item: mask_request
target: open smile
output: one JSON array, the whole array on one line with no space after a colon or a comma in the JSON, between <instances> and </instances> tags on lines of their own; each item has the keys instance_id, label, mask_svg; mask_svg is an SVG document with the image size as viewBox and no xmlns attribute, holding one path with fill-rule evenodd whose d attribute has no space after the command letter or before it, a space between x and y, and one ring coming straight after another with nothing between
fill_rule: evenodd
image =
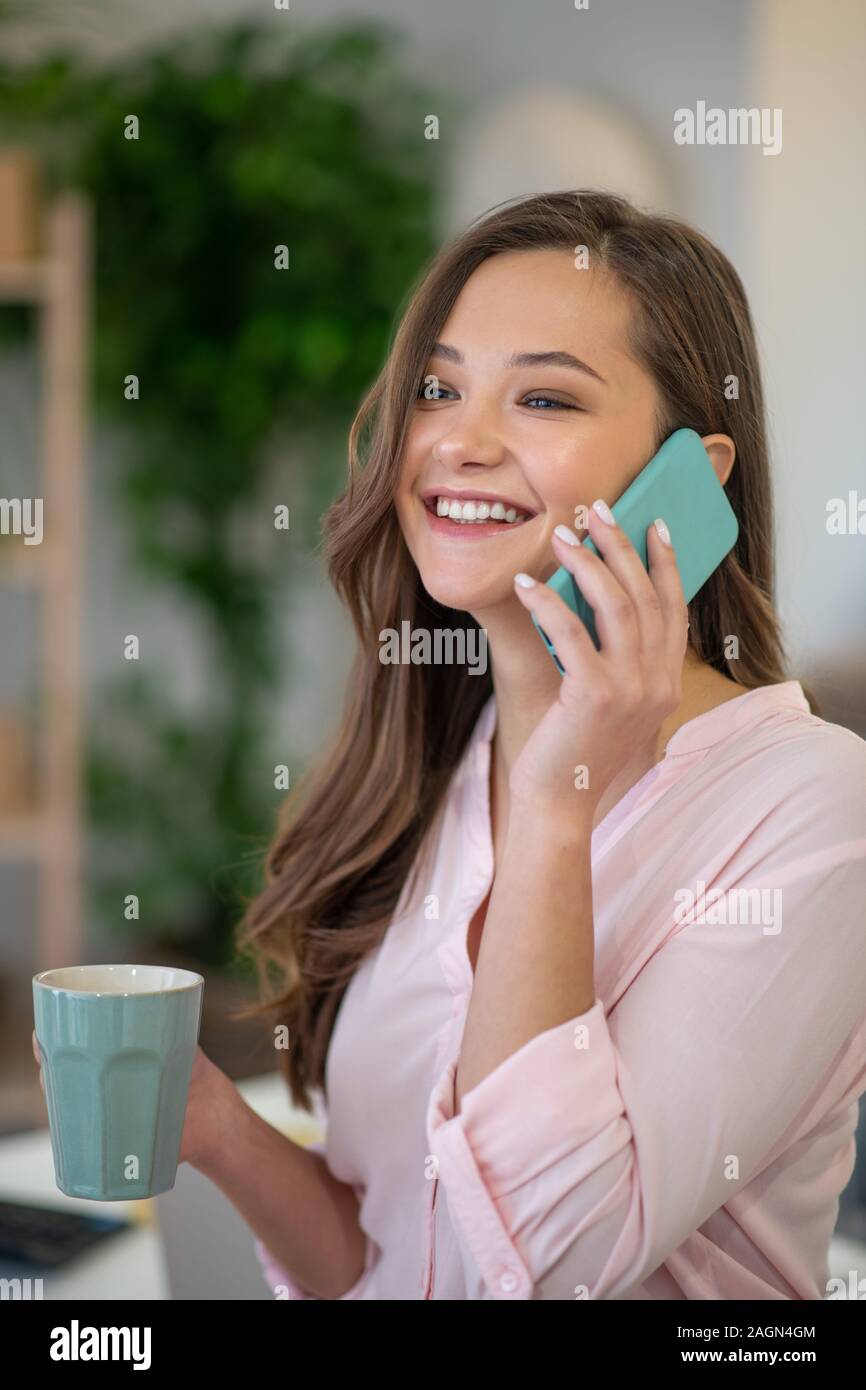
<instances>
[{"instance_id":1,"label":"open smile","mask_svg":"<svg viewBox=\"0 0 866 1390\"><path fill-rule=\"evenodd\" d=\"M422 501L431 530L437 534L458 540L480 539L513 531L535 518L536 514L519 508L505 500L482 495L478 497L460 496L444 492L426 495Z\"/></svg>"}]
</instances>

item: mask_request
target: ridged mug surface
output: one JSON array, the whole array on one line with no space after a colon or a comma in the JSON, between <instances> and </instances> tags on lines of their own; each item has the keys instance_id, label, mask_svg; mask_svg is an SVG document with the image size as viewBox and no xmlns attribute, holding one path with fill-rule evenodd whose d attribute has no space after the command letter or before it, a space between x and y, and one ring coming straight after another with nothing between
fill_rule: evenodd
<instances>
[{"instance_id":1,"label":"ridged mug surface","mask_svg":"<svg viewBox=\"0 0 866 1390\"><path fill-rule=\"evenodd\" d=\"M154 1196L175 1186L190 1080L198 1040L204 981L194 972L163 966L75 966L41 973L33 978L35 1029L40 1049L57 1186L69 1196L101 1200L134 1200Z\"/></svg>"}]
</instances>

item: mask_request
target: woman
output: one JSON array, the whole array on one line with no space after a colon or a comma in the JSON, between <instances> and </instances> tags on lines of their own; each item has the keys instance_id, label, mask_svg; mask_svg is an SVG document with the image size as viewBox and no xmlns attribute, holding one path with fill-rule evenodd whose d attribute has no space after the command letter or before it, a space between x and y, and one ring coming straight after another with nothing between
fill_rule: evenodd
<instances>
[{"instance_id":1,"label":"woman","mask_svg":"<svg viewBox=\"0 0 866 1390\"><path fill-rule=\"evenodd\" d=\"M296 1103L325 1087L327 1144L303 1150L252 1114L223 1075L200 1055L191 1092L183 1156L218 1183L251 1226L268 1280L282 1296L359 1299L815 1299L824 1297L837 1200L853 1169L857 1099L866 1087L866 743L816 716L799 682L786 678L772 595L772 515L760 370L743 286L725 256L694 229L605 194L568 191L499 207L445 248L420 283L352 432L349 488L325 518L331 578L353 617L359 643L340 732L295 795L268 859L268 887L249 910L241 940L283 985L263 1003L290 1041L278 1054ZM649 574L608 509L677 427L696 429L739 520L739 542L687 608L663 518L648 533ZM486 631L490 664L393 664L379 658L385 633L409 619L412 630ZM544 581L564 564L595 609L600 650ZM551 636L566 673L559 675L529 616Z\"/></svg>"}]
</instances>

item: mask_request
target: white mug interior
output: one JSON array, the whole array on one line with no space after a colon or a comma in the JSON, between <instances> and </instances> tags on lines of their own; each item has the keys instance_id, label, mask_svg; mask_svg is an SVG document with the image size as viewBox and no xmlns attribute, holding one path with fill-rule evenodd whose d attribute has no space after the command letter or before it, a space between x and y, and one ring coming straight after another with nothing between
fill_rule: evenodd
<instances>
[{"instance_id":1,"label":"white mug interior","mask_svg":"<svg viewBox=\"0 0 866 1390\"><path fill-rule=\"evenodd\" d=\"M156 965L107 964L70 966L41 972L33 977L36 985L69 993L116 995L164 993L194 988L203 982L203 977L195 972L175 967Z\"/></svg>"}]
</instances>

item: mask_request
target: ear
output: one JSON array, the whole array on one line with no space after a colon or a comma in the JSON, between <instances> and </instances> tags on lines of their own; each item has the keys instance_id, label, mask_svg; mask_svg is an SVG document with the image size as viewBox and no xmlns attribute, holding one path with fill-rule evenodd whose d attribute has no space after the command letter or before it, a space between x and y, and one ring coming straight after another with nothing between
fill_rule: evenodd
<instances>
[{"instance_id":1,"label":"ear","mask_svg":"<svg viewBox=\"0 0 866 1390\"><path fill-rule=\"evenodd\" d=\"M729 436L722 434L714 434L702 437L702 443L709 456L720 483L724 486L728 479L733 468L736 456L736 447L733 441Z\"/></svg>"}]
</instances>

